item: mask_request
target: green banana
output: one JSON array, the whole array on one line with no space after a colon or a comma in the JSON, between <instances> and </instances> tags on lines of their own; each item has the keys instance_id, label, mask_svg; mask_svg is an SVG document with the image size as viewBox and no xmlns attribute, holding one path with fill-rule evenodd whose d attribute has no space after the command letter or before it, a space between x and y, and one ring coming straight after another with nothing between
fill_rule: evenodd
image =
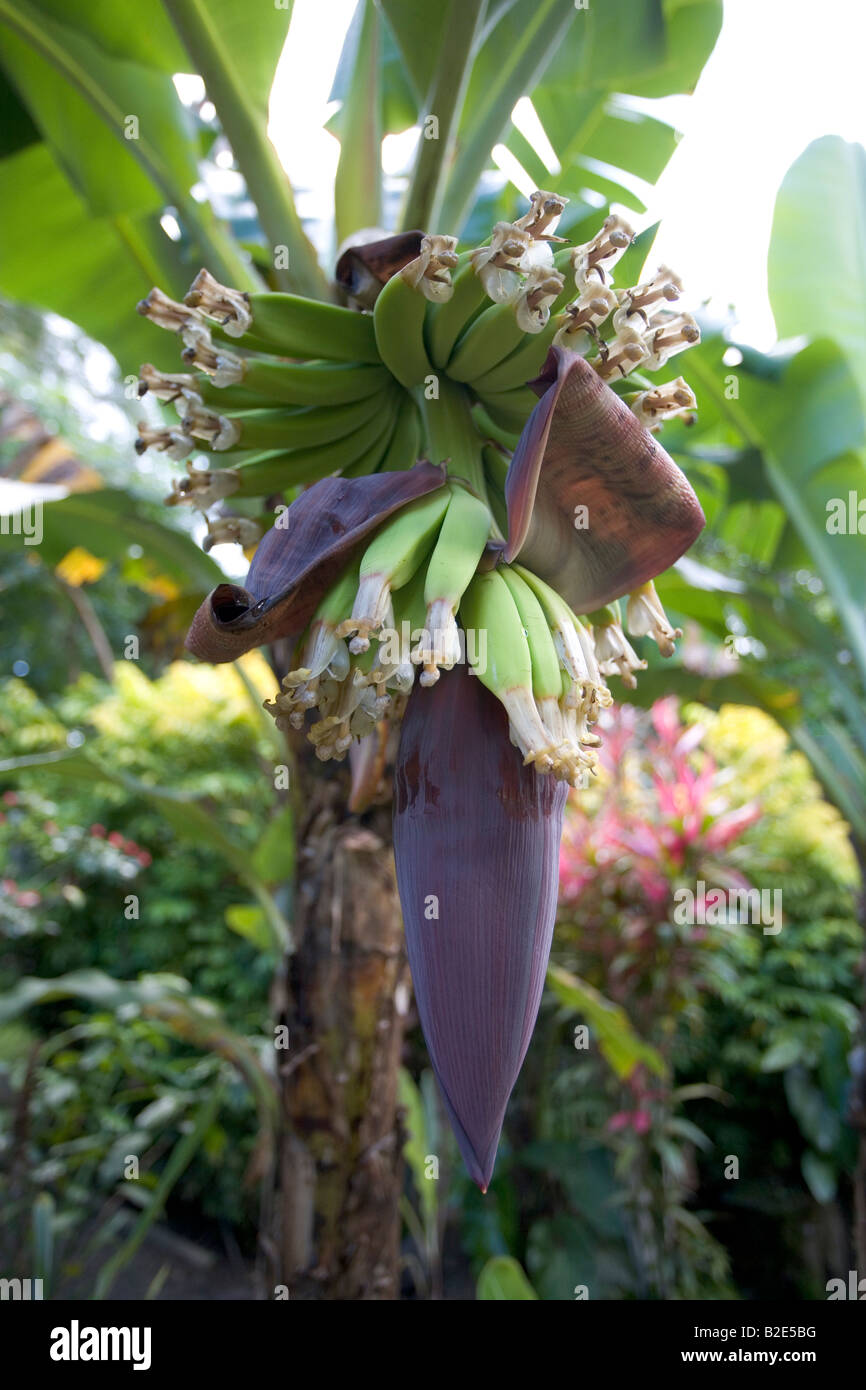
<instances>
[{"instance_id":1,"label":"green banana","mask_svg":"<svg viewBox=\"0 0 866 1390\"><path fill-rule=\"evenodd\" d=\"M430 550L450 500L450 492L443 486L404 507L380 529L365 551L361 559L359 585L350 620L340 625L339 634L345 636L354 633L349 647L352 652L366 651L370 634L379 630L387 615L392 588L398 589L410 580Z\"/></svg>"},{"instance_id":2,"label":"green banana","mask_svg":"<svg viewBox=\"0 0 866 1390\"><path fill-rule=\"evenodd\" d=\"M588 726L598 717L600 705L606 702L591 680L574 679L568 653L561 643L560 628L566 626L565 614L573 617L562 600L558 606L549 596L559 597L523 568L504 566L501 571L521 615L531 654L533 691L539 715L555 750L553 762L553 774L574 786L583 785L587 772L596 770L597 756L585 749L601 742ZM576 644L591 651L591 641L575 619Z\"/></svg>"},{"instance_id":3,"label":"green banana","mask_svg":"<svg viewBox=\"0 0 866 1390\"><path fill-rule=\"evenodd\" d=\"M460 642L455 616L458 605L475 572L489 536L492 518L486 505L460 485L452 483L448 485L451 498L427 566L424 588L426 611L424 636L412 654L413 662L425 666L420 678L421 685L430 686L438 680L440 666L450 670L461 658Z\"/></svg>"},{"instance_id":4,"label":"green banana","mask_svg":"<svg viewBox=\"0 0 866 1390\"><path fill-rule=\"evenodd\" d=\"M291 357L372 364L380 360L371 316L342 307L290 294L266 291L251 294L246 301L252 322L247 330L239 334L228 331L232 323L216 323L213 328L214 336L237 345ZM196 291L190 291L184 301L209 313L209 300L196 299Z\"/></svg>"},{"instance_id":5,"label":"green banana","mask_svg":"<svg viewBox=\"0 0 866 1390\"><path fill-rule=\"evenodd\" d=\"M540 373L555 335L567 320L560 314L555 315L552 311L550 321L540 333L524 335L523 340L509 355L472 381L473 389L477 394L487 396L521 388Z\"/></svg>"},{"instance_id":6,"label":"green banana","mask_svg":"<svg viewBox=\"0 0 866 1390\"><path fill-rule=\"evenodd\" d=\"M302 406L322 405L330 407L362 400L384 388L389 382L388 372L381 365L316 361L296 363L246 357L244 361L242 378L236 389L246 393L243 404L248 401L251 407L268 403ZM204 386L195 388L208 403L231 405L226 395L234 388L214 386L208 377L204 377Z\"/></svg>"},{"instance_id":7,"label":"green banana","mask_svg":"<svg viewBox=\"0 0 866 1390\"><path fill-rule=\"evenodd\" d=\"M424 629L426 613L424 598L424 591L426 575L422 564L409 581L398 589L392 591L392 599L396 625L399 630L404 622L408 624L408 629L411 645L411 635L416 633L420 636Z\"/></svg>"},{"instance_id":8,"label":"green banana","mask_svg":"<svg viewBox=\"0 0 866 1390\"><path fill-rule=\"evenodd\" d=\"M424 328L424 338L429 358L434 368L445 368L457 340L488 303L486 292L469 258L470 253L465 253L459 258L463 263L454 276L454 290L450 299L441 303L433 303L428 306Z\"/></svg>"},{"instance_id":9,"label":"green banana","mask_svg":"<svg viewBox=\"0 0 866 1390\"><path fill-rule=\"evenodd\" d=\"M448 376L453 380L472 384L513 351L524 338L524 333L517 322L513 303L489 305L463 332L457 342L447 365Z\"/></svg>"},{"instance_id":10,"label":"green banana","mask_svg":"<svg viewBox=\"0 0 866 1390\"><path fill-rule=\"evenodd\" d=\"M501 449L489 444L484 446L482 451L485 473L488 481L493 483L503 494L505 486L510 460L506 453Z\"/></svg>"},{"instance_id":11,"label":"green banana","mask_svg":"<svg viewBox=\"0 0 866 1390\"><path fill-rule=\"evenodd\" d=\"M525 337L538 337L545 329L535 332L529 331L520 324L518 313L519 297L515 301L493 304L482 312L468 327L458 340L447 365L447 374L455 380L474 383L496 367L521 345ZM570 292L567 288L561 273L554 269L546 271L540 269L537 273L543 278L541 283L546 285L548 279L561 287L550 304L550 316L567 303ZM527 291L532 281L528 279L526 283Z\"/></svg>"},{"instance_id":12,"label":"green banana","mask_svg":"<svg viewBox=\"0 0 866 1390\"><path fill-rule=\"evenodd\" d=\"M525 764L532 763L540 773L554 770L557 750L542 722L533 696L531 653L520 615L507 583L495 569L475 575L462 598L460 605L460 616L466 635L467 654L474 672L482 682L502 703L509 717L511 737L523 754Z\"/></svg>"},{"instance_id":13,"label":"green banana","mask_svg":"<svg viewBox=\"0 0 866 1390\"><path fill-rule=\"evenodd\" d=\"M383 425L381 431L367 449L356 459L341 469L342 475L346 477L356 477L373 473L380 469L399 421L399 417L395 420L392 415Z\"/></svg>"},{"instance_id":14,"label":"green banana","mask_svg":"<svg viewBox=\"0 0 866 1390\"><path fill-rule=\"evenodd\" d=\"M262 397L239 383L220 387L214 384L212 377L198 373L193 379L193 384L191 388L205 404L220 411L253 409L260 408L263 403Z\"/></svg>"},{"instance_id":15,"label":"green banana","mask_svg":"<svg viewBox=\"0 0 866 1390\"><path fill-rule=\"evenodd\" d=\"M568 672L572 682L584 688L587 706L595 710L596 706L605 707L611 703L611 697L602 679L589 633L561 596L536 575L521 565L515 564L514 569L532 590L544 610L554 641L560 662Z\"/></svg>"},{"instance_id":16,"label":"green banana","mask_svg":"<svg viewBox=\"0 0 866 1390\"><path fill-rule=\"evenodd\" d=\"M335 628L349 614L358 580L358 566L349 566L326 594L319 604L311 622L323 621Z\"/></svg>"},{"instance_id":17,"label":"green banana","mask_svg":"<svg viewBox=\"0 0 866 1390\"><path fill-rule=\"evenodd\" d=\"M419 637L423 634L425 618L424 593L424 570L422 565L407 583L391 593L394 626L392 635L386 628L379 634L380 650L391 665L400 668L395 674L395 684L398 691L407 694L414 682L414 667L411 660L413 633Z\"/></svg>"},{"instance_id":18,"label":"green banana","mask_svg":"<svg viewBox=\"0 0 866 1390\"><path fill-rule=\"evenodd\" d=\"M519 435L533 409L538 403L538 398L530 388L522 387L512 391L479 395L479 401L484 411L498 428Z\"/></svg>"},{"instance_id":19,"label":"green banana","mask_svg":"<svg viewBox=\"0 0 866 1390\"><path fill-rule=\"evenodd\" d=\"M533 692L537 701L552 699L557 702L561 693L561 668L546 615L538 599L524 579L511 566L503 565L498 572L506 582L519 613L530 650Z\"/></svg>"},{"instance_id":20,"label":"green banana","mask_svg":"<svg viewBox=\"0 0 866 1390\"><path fill-rule=\"evenodd\" d=\"M496 424L480 402L475 402L472 408L472 416L477 433L485 440L495 442L511 453L515 451L519 438L519 433L512 430L507 430Z\"/></svg>"},{"instance_id":21,"label":"green banana","mask_svg":"<svg viewBox=\"0 0 866 1390\"><path fill-rule=\"evenodd\" d=\"M383 472L404 470L413 467L418 458L421 450L421 426L418 408L411 396L405 395L399 404L396 424L379 467Z\"/></svg>"},{"instance_id":22,"label":"green banana","mask_svg":"<svg viewBox=\"0 0 866 1390\"><path fill-rule=\"evenodd\" d=\"M255 449L297 449L313 447L347 437L372 418L382 418L394 399L388 391L382 391L371 397L330 409L320 406L290 408L270 407L231 413L226 418L240 429L235 442L221 452Z\"/></svg>"},{"instance_id":23,"label":"green banana","mask_svg":"<svg viewBox=\"0 0 866 1390\"><path fill-rule=\"evenodd\" d=\"M377 415L345 437L318 446L287 451L266 451L234 465L241 480L238 496L263 495L301 484L305 485L337 472L343 471L359 461L365 453L379 441L392 425L392 419Z\"/></svg>"},{"instance_id":24,"label":"green banana","mask_svg":"<svg viewBox=\"0 0 866 1390\"><path fill-rule=\"evenodd\" d=\"M402 273L398 272L388 280L376 300L373 315L373 322L377 347L382 361L395 378L405 387L410 388L421 384L434 370L424 346L423 327L428 302L421 290L409 284Z\"/></svg>"},{"instance_id":25,"label":"green banana","mask_svg":"<svg viewBox=\"0 0 866 1390\"><path fill-rule=\"evenodd\" d=\"M422 404L429 455L434 462L448 461L448 475L465 479L476 493L483 496L484 480L480 454L481 440L473 423L468 390L444 376L438 382L438 395L429 399L425 396Z\"/></svg>"},{"instance_id":26,"label":"green banana","mask_svg":"<svg viewBox=\"0 0 866 1390\"><path fill-rule=\"evenodd\" d=\"M508 536L508 517L504 491L509 462L509 458L498 448L490 444L483 446L482 455L488 502L497 527L501 536Z\"/></svg>"},{"instance_id":27,"label":"green banana","mask_svg":"<svg viewBox=\"0 0 866 1390\"><path fill-rule=\"evenodd\" d=\"M551 747L555 748L553 773L573 783L587 759L573 733L572 722L560 703L563 694L562 671L546 615L534 593L520 576L510 566L503 566L500 571L507 584L520 614L530 651L532 671L532 688L539 716L549 736Z\"/></svg>"}]
</instances>

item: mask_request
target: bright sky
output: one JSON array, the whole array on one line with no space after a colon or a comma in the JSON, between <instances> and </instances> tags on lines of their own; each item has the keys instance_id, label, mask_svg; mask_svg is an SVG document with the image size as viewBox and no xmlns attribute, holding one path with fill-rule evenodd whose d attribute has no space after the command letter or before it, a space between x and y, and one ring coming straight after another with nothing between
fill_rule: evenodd
<instances>
[{"instance_id":1,"label":"bright sky","mask_svg":"<svg viewBox=\"0 0 866 1390\"><path fill-rule=\"evenodd\" d=\"M719 41L693 97L673 97L651 106L684 133L681 143L653 193L647 221L664 220L657 244L658 257L681 272L693 297L712 298L719 308L736 303L742 338L766 349L776 338L766 293L766 259L775 193L787 168L811 140L829 132L866 143L864 55L866 48L866 4L861 0L725 0L725 21ZM290 42L278 72L271 103L271 134L298 193L301 212L326 221L332 208L331 191L339 147L322 126L329 112L327 99L343 38L354 8L353 0L296 0ZM386 150L386 171L397 172L408 145L397 137Z\"/></svg>"}]
</instances>

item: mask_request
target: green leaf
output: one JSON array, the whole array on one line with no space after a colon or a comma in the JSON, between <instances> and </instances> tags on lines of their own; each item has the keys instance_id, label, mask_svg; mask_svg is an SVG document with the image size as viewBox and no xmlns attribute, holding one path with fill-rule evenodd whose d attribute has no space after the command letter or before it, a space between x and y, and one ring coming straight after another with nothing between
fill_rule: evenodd
<instances>
[{"instance_id":1,"label":"green leaf","mask_svg":"<svg viewBox=\"0 0 866 1390\"><path fill-rule=\"evenodd\" d=\"M259 951L266 954L272 951L274 946L273 936L266 915L260 907L255 904L232 904L225 909L225 918L227 926L238 935L247 940Z\"/></svg>"},{"instance_id":2,"label":"green leaf","mask_svg":"<svg viewBox=\"0 0 866 1390\"><path fill-rule=\"evenodd\" d=\"M32 7L42 13L48 22L55 21L86 35L109 55L147 65L169 74L185 71L185 55L172 29L160 0L135 0L135 5L120 5L114 0L31 0Z\"/></svg>"},{"instance_id":3,"label":"green leaf","mask_svg":"<svg viewBox=\"0 0 866 1390\"><path fill-rule=\"evenodd\" d=\"M446 19L446 39L430 87L425 96L423 114L425 126L417 146L415 161L402 211L402 226L406 231L413 228L428 229L448 224L442 206L446 176L454 160L458 134L473 63L477 33L485 6L485 0L451 0ZM428 113L437 123L435 131L428 130L425 123Z\"/></svg>"},{"instance_id":4,"label":"green leaf","mask_svg":"<svg viewBox=\"0 0 866 1390\"><path fill-rule=\"evenodd\" d=\"M286 806L271 819L252 856L253 867L266 884L275 886L292 878L294 873L295 853L294 815L291 806Z\"/></svg>"},{"instance_id":5,"label":"green leaf","mask_svg":"<svg viewBox=\"0 0 866 1390\"><path fill-rule=\"evenodd\" d=\"M336 241L340 244L358 230L380 226L381 217L381 141L382 137L381 96L379 75L381 56L381 25L378 12L372 0L361 0L353 18L344 46L341 64L345 62L350 75L343 94L338 131L341 149L335 182Z\"/></svg>"},{"instance_id":6,"label":"green leaf","mask_svg":"<svg viewBox=\"0 0 866 1390\"><path fill-rule=\"evenodd\" d=\"M487 1261L479 1275L476 1296L479 1301L506 1301L537 1300L538 1296L517 1260L509 1256L496 1256Z\"/></svg>"},{"instance_id":7,"label":"green leaf","mask_svg":"<svg viewBox=\"0 0 866 1390\"><path fill-rule=\"evenodd\" d=\"M417 110L421 112L439 61L445 32L448 7L444 4L432 6L419 5L417 0L379 0L403 59L406 73L414 92ZM341 75L338 71L335 87L336 93Z\"/></svg>"},{"instance_id":8,"label":"green leaf","mask_svg":"<svg viewBox=\"0 0 866 1390\"><path fill-rule=\"evenodd\" d=\"M638 110L629 97L657 96L691 90L717 38L721 22L720 0L608 0L578 11L565 5L508 6L478 54L464 111L457 159L448 189L444 223L457 232L494 143L502 139L542 187L551 184L578 207L588 189L643 212L643 185L655 182L674 150L678 136L667 124ZM529 94L562 167L552 178L510 124L512 107L520 96Z\"/></svg>"},{"instance_id":9,"label":"green leaf","mask_svg":"<svg viewBox=\"0 0 866 1390\"><path fill-rule=\"evenodd\" d=\"M837 1189L837 1180L835 1170L828 1161L820 1157L811 1150L807 1150L803 1155L801 1161L801 1169L807 1185L815 1200L821 1204L830 1203L834 1199Z\"/></svg>"},{"instance_id":10,"label":"green leaf","mask_svg":"<svg viewBox=\"0 0 866 1390\"><path fill-rule=\"evenodd\" d=\"M861 144L848 143L835 135L814 141L788 170L777 195L768 261L769 295L779 334L783 337L805 334L832 338L848 352L866 403L866 151ZM827 279L828 254L832 259L832 277ZM832 251L827 245L833 228Z\"/></svg>"},{"instance_id":11,"label":"green leaf","mask_svg":"<svg viewBox=\"0 0 866 1390\"><path fill-rule=\"evenodd\" d=\"M431 1136L428 1131L423 1099L420 1091L405 1068L401 1068L398 1075L399 1103L405 1112L404 1123L406 1134L403 1150L404 1157L412 1173L414 1184L425 1218L425 1222L429 1224L435 1217L438 1205L437 1184L427 1176L427 1158L433 1147Z\"/></svg>"},{"instance_id":12,"label":"green leaf","mask_svg":"<svg viewBox=\"0 0 866 1390\"><path fill-rule=\"evenodd\" d=\"M42 1192L36 1198L33 1204L31 1221L33 1250L33 1270L34 1278L41 1280L45 1286L44 1290L50 1298L55 1256L54 1225L56 1214L56 1207L53 1195L48 1192Z\"/></svg>"},{"instance_id":13,"label":"green leaf","mask_svg":"<svg viewBox=\"0 0 866 1390\"><path fill-rule=\"evenodd\" d=\"M541 0L531 6L520 4L507 10L476 55L459 125L456 157L450 171L438 224L455 234L459 232L470 210L480 178L489 162L491 149L509 131L511 112L517 100L535 88L555 53L560 49L577 13L571 0Z\"/></svg>"},{"instance_id":14,"label":"green leaf","mask_svg":"<svg viewBox=\"0 0 866 1390\"><path fill-rule=\"evenodd\" d=\"M0 163L0 291L9 298L50 310L80 325L88 335L107 346L117 357L124 373L136 371L140 363L157 355L165 340L159 330L135 313L135 304L159 280L170 291L174 274L165 272L173 246L157 227L163 261L154 261L147 223L133 219L95 219L67 181L44 144L31 145Z\"/></svg>"},{"instance_id":15,"label":"green leaf","mask_svg":"<svg viewBox=\"0 0 866 1390\"><path fill-rule=\"evenodd\" d=\"M197 46L185 43L190 31L186 28L194 19L197 26L202 26L233 84L266 125L269 99L276 67L287 38L292 16L293 0L277 5L273 1L252 11L232 0L165 0L165 7L188 50L193 57ZM209 78L201 71L207 85Z\"/></svg>"},{"instance_id":16,"label":"green leaf","mask_svg":"<svg viewBox=\"0 0 866 1390\"><path fill-rule=\"evenodd\" d=\"M0 56L58 161L92 213L124 217L173 204L183 227L216 275L245 289L259 288L260 280L206 204L198 204L189 191L197 178L197 148L188 113L181 104L168 74L147 65L112 56L86 33L48 18L28 0L0 0ZM33 204L25 184L18 194L32 216Z\"/></svg>"},{"instance_id":17,"label":"green leaf","mask_svg":"<svg viewBox=\"0 0 866 1390\"><path fill-rule=\"evenodd\" d=\"M268 262L273 263L273 249L284 244L289 250L289 270L274 273L283 288L326 299L329 288L296 210L291 187L267 134L268 100L276 67L287 35L292 6L269 3L257 7L254 14L234 0L165 0L166 8L196 70L202 77L257 209L260 225L269 246Z\"/></svg>"},{"instance_id":18,"label":"green leaf","mask_svg":"<svg viewBox=\"0 0 866 1390\"><path fill-rule=\"evenodd\" d=\"M47 22L25 0L0 0L0 57L31 114L69 177L96 217L155 210L169 200L181 206L198 177L195 146L188 114L178 99L170 76L124 58L110 58L85 34L56 21Z\"/></svg>"},{"instance_id":19,"label":"green leaf","mask_svg":"<svg viewBox=\"0 0 866 1390\"><path fill-rule=\"evenodd\" d=\"M597 1038L601 1052L619 1078L627 1078L638 1065L643 1064L658 1076L665 1076L667 1068L664 1060L656 1050L638 1037L623 1009L605 998L590 984L558 966L550 965L547 972L547 983L562 1002L586 1018Z\"/></svg>"},{"instance_id":20,"label":"green leaf","mask_svg":"<svg viewBox=\"0 0 866 1390\"><path fill-rule=\"evenodd\" d=\"M760 1066L761 1071L767 1073L785 1070L789 1067L800 1061L803 1053L803 1043L799 1037L790 1036L778 1039L762 1056Z\"/></svg>"},{"instance_id":21,"label":"green leaf","mask_svg":"<svg viewBox=\"0 0 866 1390\"><path fill-rule=\"evenodd\" d=\"M20 100L14 87L0 71L0 159L40 140L40 134L28 111Z\"/></svg>"},{"instance_id":22,"label":"green leaf","mask_svg":"<svg viewBox=\"0 0 866 1390\"><path fill-rule=\"evenodd\" d=\"M760 377L742 370L737 375L738 394L729 398L725 385L728 373L721 359L722 343L705 344L689 360L690 379L701 388L701 408L706 400L762 457L765 476L831 594L861 673L866 677L866 567L862 562L863 539L857 534L832 534L827 530L829 504L853 491L861 496L866 486L866 427L859 389L843 349L825 338L809 345L783 365L778 378Z\"/></svg>"},{"instance_id":23,"label":"green leaf","mask_svg":"<svg viewBox=\"0 0 866 1390\"><path fill-rule=\"evenodd\" d=\"M51 979L23 977L0 998L0 1023L6 1023L35 1006L68 998L82 998L99 1007L113 1010L135 999L135 985L116 980L98 969L84 969Z\"/></svg>"},{"instance_id":24,"label":"green leaf","mask_svg":"<svg viewBox=\"0 0 866 1390\"><path fill-rule=\"evenodd\" d=\"M144 501L123 490L104 489L92 492L72 494L65 499L44 503L42 509L43 539L33 550L46 564L55 565L75 546L81 546L100 559L122 561L133 544L141 545L150 561L160 573L169 576L186 591L206 592L220 582L222 573L217 565L195 545L190 536L169 526L161 517L159 507ZM21 547L22 537L4 531L0 536L0 551Z\"/></svg>"},{"instance_id":25,"label":"green leaf","mask_svg":"<svg viewBox=\"0 0 866 1390\"><path fill-rule=\"evenodd\" d=\"M160 1176L147 1207L138 1218L130 1236L110 1257L103 1266L96 1282L94 1296L97 1300L107 1296L118 1274L133 1257L143 1242L151 1226L162 1213L171 1191L203 1142L221 1106L224 1095L223 1086L215 1085L203 1101L190 1126L176 1144Z\"/></svg>"}]
</instances>

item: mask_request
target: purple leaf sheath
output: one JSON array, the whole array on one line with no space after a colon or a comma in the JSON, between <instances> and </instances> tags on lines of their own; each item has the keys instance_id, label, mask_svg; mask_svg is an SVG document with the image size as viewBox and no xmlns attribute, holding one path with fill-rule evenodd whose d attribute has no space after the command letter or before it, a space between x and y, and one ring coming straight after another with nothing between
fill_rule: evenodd
<instances>
[{"instance_id":1,"label":"purple leaf sheath","mask_svg":"<svg viewBox=\"0 0 866 1390\"><path fill-rule=\"evenodd\" d=\"M357 478L327 477L305 490L262 538L250 566L245 588L225 582L214 589L197 611L186 640L186 647L199 658L214 663L230 662L256 646L301 635L321 601L351 561L357 549L385 519L397 509L444 484L445 469L426 462L404 471L370 475Z\"/></svg>"},{"instance_id":2,"label":"purple leaf sheath","mask_svg":"<svg viewBox=\"0 0 866 1390\"><path fill-rule=\"evenodd\" d=\"M394 841L398 881L416 1000L430 1056L463 1157L474 1181L485 1192L491 1177L506 1106L526 1053L538 1011L552 937L557 902L558 856L567 787L524 766L509 738L507 717L501 704L465 666L456 666L428 690L415 685L404 718L395 779Z\"/></svg>"},{"instance_id":3,"label":"purple leaf sheath","mask_svg":"<svg viewBox=\"0 0 866 1390\"><path fill-rule=\"evenodd\" d=\"M552 347L539 377L530 384L541 398L524 427L509 467L505 488L509 527L505 559L519 561L556 589L576 613L588 613L631 591L668 568L690 547L706 522L700 504L684 474L630 410L581 356L564 348Z\"/></svg>"}]
</instances>

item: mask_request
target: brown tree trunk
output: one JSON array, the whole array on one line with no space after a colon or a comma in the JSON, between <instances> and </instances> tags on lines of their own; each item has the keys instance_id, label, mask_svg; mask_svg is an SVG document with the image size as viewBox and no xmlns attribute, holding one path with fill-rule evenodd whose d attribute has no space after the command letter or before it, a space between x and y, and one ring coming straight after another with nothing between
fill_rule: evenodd
<instances>
[{"instance_id":1,"label":"brown tree trunk","mask_svg":"<svg viewBox=\"0 0 866 1390\"><path fill-rule=\"evenodd\" d=\"M293 916L294 946L276 1013L289 1029L289 1049L281 1053L280 1082L284 1128L277 1165L278 1190L271 1243L274 1284L286 1285L291 1298L352 1300L389 1299L399 1296L400 1197L402 1188L402 1140L397 1117L397 1080L409 994L409 977L390 841L391 806L378 807L361 821L347 814L348 779L345 773L324 778L307 765L305 819L298 827L297 888Z\"/></svg>"}]
</instances>

